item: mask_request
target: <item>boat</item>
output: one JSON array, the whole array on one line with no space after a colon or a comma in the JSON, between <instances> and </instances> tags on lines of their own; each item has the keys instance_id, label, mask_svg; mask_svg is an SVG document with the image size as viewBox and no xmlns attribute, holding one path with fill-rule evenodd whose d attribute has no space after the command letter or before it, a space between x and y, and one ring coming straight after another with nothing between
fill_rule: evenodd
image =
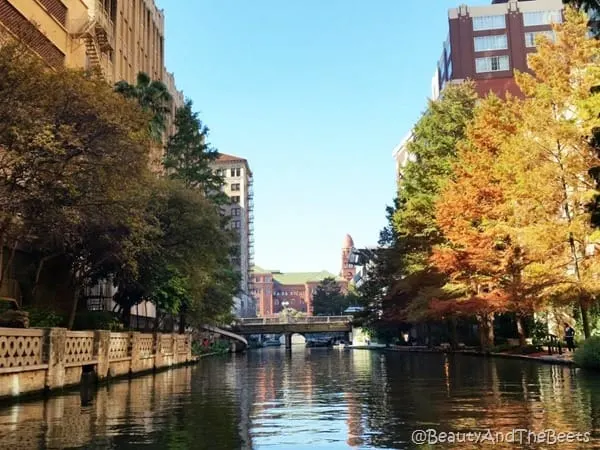
<instances>
[{"instance_id":1,"label":"boat","mask_svg":"<svg viewBox=\"0 0 600 450\"><path fill-rule=\"evenodd\" d=\"M331 347L332 343L331 339L316 339L308 340L307 338L306 343L306 347Z\"/></svg>"},{"instance_id":2,"label":"boat","mask_svg":"<svg viewBox=\"0 0 600 450\"><path fill-rule=\"evenodd\" d=\"M333 345L333 348L342 350L347 349L349 349L349 345L342 341L343 342L338 342Z\"/></svg>"},{"instance_id":3,"label":"boat","mask_svg":"<svg viewBox=\"0 0 600 450\"><path fill-rule=\"evenodd\" d=\"M281 346L281 343L279 339L267 339L269 340L265 340L262 344L263 347L277 347Z\"/></svg>"}]
</instances>

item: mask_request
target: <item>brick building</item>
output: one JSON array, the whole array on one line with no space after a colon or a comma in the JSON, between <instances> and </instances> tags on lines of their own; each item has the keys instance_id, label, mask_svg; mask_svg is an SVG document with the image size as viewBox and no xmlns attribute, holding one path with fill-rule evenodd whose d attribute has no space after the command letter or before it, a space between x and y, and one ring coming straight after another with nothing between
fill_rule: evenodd
<instances>
[{"instance_id":1,"label":"brick building","mask_svg":"<svg viewBox=\"0 0 600 450\"><path fill-rule=\"evenodd\" d=\"M514 95L520 95L514 76L514 69L523 72L528 71L527 55L535 51L535 38L541 34L553 38L552 24L562 22L563 0L493 0L491 5L483 6L471 6L463 5L448 11L449 32L436 68L432 84L432 98L436 99L447 83L474 80L478 94L485 97L490 91L502 96L508 92Z\"/></svg>"},{"instance_id":2,"label":"brick building","mask_svg":"<svg viewBox=\"0 0 600 450\"><path fill-rule=\"evenodd\" d=\"M294 272L286 273L276 270L267 270L254 265L252 272L252 292L257 301L257 315L263 317L271 316L279 313L286 307L312 315L313 311L312 299L318 285L326 278L333 278L337 280L342 291L346 293L349 283L355 275L356 270L349 262L349 257L354 246L353 240L349 234L344 239L341 251L341 259L340 272L337 276L327 271L313 272Z\"/></svg>"},{"instance_id":3,"label":"brick building","mask_svg":"<svg viewBox=\"0 0 600 450\"><path fill-rule=\"evenodd\" d=\"M492 0L491 4L486 6L471 6L463 5L448 11L448 21L449 31L432 80L431 99L436 100L448 83L458 83L468 80L472 80L479 95L483 97L491 92L502 97L508 92L517 96L521 94L514 78L514 69L523 72L528 71L527 56L535 51L536 37L541 34L553 39L552 23L561 23L563 19L562 11L564 6L561 0ZM401 180L403 169L411 158L406 147L412 139L412 132L410 132L392 152L396 163L397 182Z\"/></svg>"}]
</instances>

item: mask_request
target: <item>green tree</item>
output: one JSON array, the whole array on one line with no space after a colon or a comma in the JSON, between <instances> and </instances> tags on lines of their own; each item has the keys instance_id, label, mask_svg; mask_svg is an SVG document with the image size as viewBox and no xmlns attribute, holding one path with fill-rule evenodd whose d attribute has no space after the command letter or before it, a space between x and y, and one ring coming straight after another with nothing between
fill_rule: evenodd
<instances>
[{"instance_id":1,"label":"green tree","mask_svg":"<svg viewBox=\"0 0 600 450\"><path fill-rule=\"evenodd\" d=\"M414 156L403 171L395 210L390 212L391 230L387 231L389 247L385 252L384 273L389 280L386 295L387 308L397 317L406 317L416 320L426 319L427 314L428 296L438 290L445 282L444 277L429 263L433 247L444 242L444 237L435 220L435 204L443 187L451 178L457 153L457 144L465 137L466 127L473 117L477 96L471 83L447 86L440 100L430 102L426 111L414 127L412 140L408 144L408 152ZM410 310L408 315L402 313Z\"/></svg>"},{"instance_id":2,"label":"green tree","mask_svg":"<svg viewBox=\"0 0 600 450\"><path fill-rule=\"evenodd\" d=\"M341 290L339 283L334 277L327 277L321 281L317 287L313 296L313 313L316 315L339 315L347 306L345 297Z\"/></svg>"},{"instance_id":3,"label":"green tree","mask_svg":"<svg viewBox=\"0 0 600 450\"><path fill-rule=\"evenodd\" d=\"M148 206L146 220L155 224L148 232L137 254L137 270L130 270L126 267L117 274L116 281L119 288L115 299L122 309L126 323L129 309L144 300L150 300L156 304L159 313L183 314L197 324L226 320L232 305L232 298L237 292L240 277L230 269L229 257L233 241L232 232L222 229L219 215L215 207L200 191L187 188L177 180L157 180L153 197Z\"/></svg>"},{"instance_id":4,"label":"green tree","mask_svg":"<svg viewBox=\"0 0 600 450\"><path fill-rule=\"evenodd\" d=\"M34 289L47 262L56 257L67 271L66 282L74 297L68 325L72 327L82 288L107 275L117 266L133 266L137 240L143 226L141 219L146 197L148 135L146 131L147 116L138 106L126 101L102 81L79 72L65 69L48 71L39 60L18 45L9 44L0 48L0 95L2 106L0 114L0 145L2 156L0 163L0 196L4 204L1 235L3 246L12 241L12 248L22 244L29 246L38 264L34 282Z\"/></svg>"},{"instance_id":5,"label":"green tree","mask_svg":"<svg viewBox=\"0 0 600 450\"><path fill-rule=\"evenodd\" d=\"M164 165L170 178L182 181L187 188L200 190L216 204L228 203L229 199L221 190L223 183L223 178L215 173L209 164L218 158L218 152L207 143L208 129L200 120L197 113L192 110L192 100L187 100L184 106L178 109L175 118L175 125L177 132L169 138L166 149Z\"/></svg>"},{"instance_id":6,"label":"green tree","mask_svg":"<svg viewBox=\"0 0 600 450\"><path fill-rule=\"evenodd\" d=\"M172 98L167 87L163 82L151 79L146 73L140 72L137 77L136 85L132 85L124 81L120 81L115 84L115 91L121 94L128 99L132 99L138 102L142 109L152 115L149 124L150 135L157 142L162 142L163 135L166 130L167 118L171 111L171 106Z\"/></svg>"}]
</instances>

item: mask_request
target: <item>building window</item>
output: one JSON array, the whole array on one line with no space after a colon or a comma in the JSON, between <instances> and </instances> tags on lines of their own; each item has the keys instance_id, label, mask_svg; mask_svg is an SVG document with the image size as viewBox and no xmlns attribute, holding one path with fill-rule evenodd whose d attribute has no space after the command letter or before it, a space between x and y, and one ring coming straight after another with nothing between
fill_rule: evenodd
<instances>
[{"instance_id":1,"label":"building window","mask_svg":"<svg viewBox=\"0 0 600 450\"><path fill-rule=\"evenodd\" d=\"M542 35L547 37L549 40L553 41L555 40L555 36L553 31L541 31L537 32L529 32L525 33L525 40L526 46L531 48L536 46L536 39L538 35Z\"/></svg>"},{"instance_id":2,"label":"building window","mask_svg":"<svg viewBox=\"0 0 600 450\"><path fill-rule=\"evenodd\" d=\"M240 216L241 209L239 208L232 208L231 213L232 216Z\"/></svg>"},{"instance_id":3,"label":"building window","mask_svg":"<svg viewBox=\"0 0 600 450\"><path fill-rule=\"evenodd\" d=\"M486 30L501 29L505 29L506 27L505 15L495 15L491 16L483 16L473 17L473 30L476 31Z\"/></svg>"},{"instance_id":4,"label":"building window","mask_svg":"<svg viewBox=\"0 0 600 450\"><path fill-rule=\"evenodd\" d=\"M241 203L240 202L240 196L232 196L231 199L232 203L237 204Z\"/></svg>"},{"instance_id":5,"label":"building window","mask_svg":"<svg viewBox=\"0 0 600 450\"><path fill-rule=\"evenodd\" d=\"M501 35L495 35L475 37L474 42L475 51L477 52L499 50L503 50L508 48L507 41L507 34Z\"/></svg>"},{"instance_id":6,"label":"building window","mask_svg":"<svg viewBox=\"0 0 600 450\"><path fill-rule=\"evenodd\" d=\"M447 74L447 78L450 79L452 78L453 74L453 70L452 61L449 61L448 65Z\"/></svg>"},{"instance_id":7,"label":"building window","mask_svg":"<svg viewBox=\"0 0 600 450\"><path fill-rule=\"evenodd\" d=\"M231 177L239 177L241 174L241 169L239 168L234 168L232 169L231 170Z\"/></svg>"},{"instance_id":8,"label":"building window","mask_svg":"<svg viewBox=\"0 0 600 450\"><path fill-rule=\"evenodd\" d=\"M239 183L235 183L231 185L231 190L234 191L240 191L240 185Z\"/></svg>"},{"instance_id":9,"label":"building window","mask_svg":"<svg viewBox=\"0 0 600 450\"><path fill-rule=\"evenodd\" d=\"M223 176L224 174L223 175L223 170L221 169L217 169L216 172L217 176Z\"/></svg>"},{"instance_id":10,"label":"building window","mask_svg":"<svg viewBox=\"0 0 600 450\"><path fill-rule=\"evenodd\" d=\"M496 56L480 58L476 58L475 62L476 64L476 72L479 73L505 71L509 70L509 59L507 55L502 56Z\"/></svg>"},{"instance_id":11,"label":"building window","mask_svg":"<svg viewBox=\"0 0 600 450\"><path fill-rule=\"evenodd\" d=\"M241 221L237 220L235 220L234 222L233 220L233 225L234 229L240 229L241 225Z\"/></svg>"},{"instance_id":12,"label":"building window","mask_svg":"<svg viewBox=\"0 0 600 450\"><path fill-rule=\"evenodd\" d=\"M523 18L524 26L530 26L549 25L553 23L562 23L562 12L559 10L551 10L549 11L539 11L527 12L523 13Z\"/></svg>"}]
</instances>

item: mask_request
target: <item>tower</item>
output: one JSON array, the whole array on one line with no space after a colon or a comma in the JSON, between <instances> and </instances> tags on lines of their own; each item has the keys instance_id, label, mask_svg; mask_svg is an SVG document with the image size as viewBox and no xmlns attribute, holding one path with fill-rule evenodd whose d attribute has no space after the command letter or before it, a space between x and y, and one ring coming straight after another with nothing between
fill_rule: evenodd
<instances>
[{"instance_id":1,"label":"tower","mask_svg":"<svg viewBox=\"0 0 600 450\"><path fill-rule=\"evenodd\" d=\"M354 247L354 243L352 238L348 233L344 239L342 249L342 260L340 276L344 279L349 282L352 280L356 273L356 269L349 264L349 257Z\"/></svg>"}]
</instances>

